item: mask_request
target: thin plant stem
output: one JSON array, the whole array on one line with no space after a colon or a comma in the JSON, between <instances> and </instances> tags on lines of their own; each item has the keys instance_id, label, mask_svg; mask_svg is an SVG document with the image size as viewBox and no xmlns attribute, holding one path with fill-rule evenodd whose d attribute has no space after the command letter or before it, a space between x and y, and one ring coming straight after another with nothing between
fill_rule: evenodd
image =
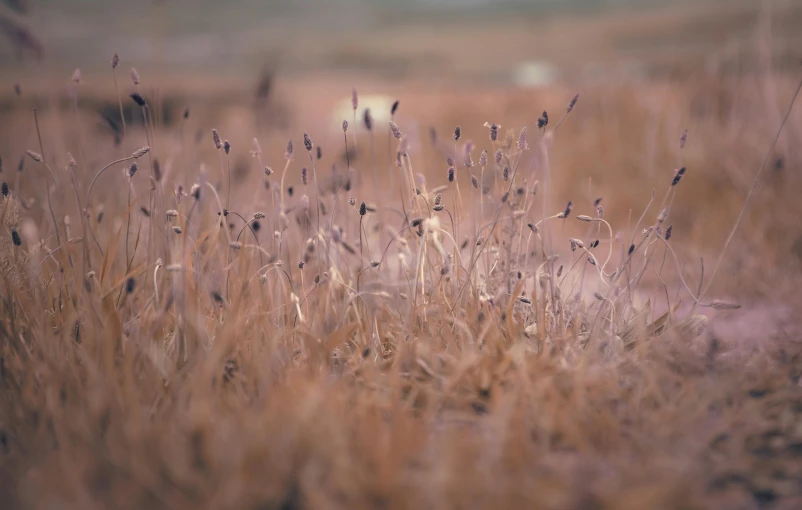
<instances>
[{"instance_id":1,"label":"thin plant stem","mask_svg":"<svg viewBox=\"0 0 802 510\"><path fill-rule=\"evenodd\" d=\"M699 301L707 294L714 280L718 270L729 246L741 222L762 174L778 142L782 132L792 111L794 105L802 87L802 78L800 80L769 149L766 154L763 161L754 178L743 205L729 234L720 253L706 286L698 298Z\"/></svg>"}]
</instances>

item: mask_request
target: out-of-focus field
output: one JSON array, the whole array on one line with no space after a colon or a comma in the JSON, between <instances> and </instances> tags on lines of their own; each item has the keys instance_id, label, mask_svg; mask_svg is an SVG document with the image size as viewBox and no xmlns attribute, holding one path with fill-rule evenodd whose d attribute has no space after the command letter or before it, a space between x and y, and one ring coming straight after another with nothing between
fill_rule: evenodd
<instances>
[{"instance_id":1,"label":"out-of-focus field","mask_svg":"<svg viewBox=\"0 0 802 510\"><path fill-rule=\"evenodd\" d=\"M27 13L0 10L42 42L44 59L0 45L0 178L10 191L0 204L0 497L12 508L657 508L797 508L802 498L802 354L796 293L802 280L802 104L792 110L774 150L768 153L802 74L802 5L797 2L585 2L426 6L394 2L162 1L151 2L37 1ZM759 183L719 269L715 264L763 162ZM388 131L392 102L402 139ZM467 141L474 143L472 168L462 164ZM230 152L213 144L212 128L230 145ZM455 158L456 183L449 183L447 157ZM365 128L363 109L371 108L374 129ZM492 123L500 124L498 141L489 140ZM482 149L489 150L487 170L479 164ZM121 62L112 75L111 56L117 51ZM358 92L359 108L352 111L352 87ZM318 179L323 212L316 210ZM537 128L545 109L550 123ZM567 219L556 217L570 203Z\"/></svg>"},{"instance_id":2,"label":"out-of-focus field","mask_svg":"<svg viewBox=\"0 0 802 510\"><path fill-rule=\"evenodd\" d=\"M440 5L349 2L281 4L245 1L222 10L218 4L172 1L135 6L127 2L42 3L34 7L29 24L48 49L45 62L13 60L11 50L1 58L5 94L0 96L2 146L7 168L22 156L20 148L35 141L30 109L37 105L45 116L55 106L71 120L70 77L76 67L83 72L79 92L84 136L97 137L103 150L114 137L102 116L119 118L108 55L119 50L123 62L117 75L128 115L140 119L127 95L134 90L127 72L134 65L143 77L142 90L155 99L167 128L180 125L188 143L201 154L212 154L206 139L214 126L239 147L249 147L256 136L274 160L280 160L287 138L307 130L327 152L327 163L345 164L339 131L343 116L351 121L350 90L355 87L380 120L394 99L402 102L398 118L411 126L412 150L424 164L416 168L435 186L445 182L447 165L431 160L430 127L446 138L457 124L474 141L486 136L485 121L514 129L535 123L542 110L557 111L577 92L582 96L582 114L564 127L563 137L572 141L554 146L556 198L584 204L603 195L609 216L624 229L631 214L636 219L649 199L649 190L660 187L684 163L694 184L677 197L675 234L686 244L690 272L701 254L709 256L722 245L775 130L799 72L802 8L797 2L717 1L660 5L614 2L604 6L570 1L559 7L536 3L502 9L480 3L480 8ZM764 295L778 290L763 268L794 266L802 248L802 229L793 218L799 212L792 196L799 187L799 114L795 113L777 148L738 240L742 248L727 258L731 267L749 268L749 281L718 281L723 293L747 287ZM688 147L680 161L677 140L683 129L689 129ZM235 158L241 169L253 163L245 150ZM387 162L386 143L378 143L377 158ZM185 108L192 110L190 120L180 123ZM24 93L15 96L12 88L18 84Z\"/></svg>"}]
</instances>

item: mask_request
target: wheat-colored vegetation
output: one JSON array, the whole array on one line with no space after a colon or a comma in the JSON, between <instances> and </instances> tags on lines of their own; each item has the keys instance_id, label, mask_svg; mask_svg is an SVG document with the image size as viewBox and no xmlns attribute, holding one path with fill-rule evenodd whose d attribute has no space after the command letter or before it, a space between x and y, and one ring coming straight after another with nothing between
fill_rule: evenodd
<instances>
[{"instance_id":1,"label":"wheat-colored vegetation","mask_svg":"<svg viewBox=\"0 0 802 510\"><path fill-rule=\"evenodd\" d=\"M147 79L116 56L106 76L118 114L99 129L80 70L71 75L69 102L23 103L5 116L26 135L9 132L2 147L0 226L0 495L6 508L615 508L796 508L802 501L802 351L795 336L770 331L756 348L709 332L713 313L736 315L747 296L778 296L798 275L798 176L802 155L792 141L802 134L801 118L791 105L799 89L783 79L708 83L694 100L680 86L545 93L538 104L520 91L474 102L452 98L452 108L477 120L457 128L447 113L433 120L404 99L382 114L366 110L353 90L353 113L332 137L327 116L288 131L227 127L211 107L170 113ZM666 113L698 100L702 110L686 130ZM666 140L641 152L646 126Z\"/></svg>"}]
</instances>

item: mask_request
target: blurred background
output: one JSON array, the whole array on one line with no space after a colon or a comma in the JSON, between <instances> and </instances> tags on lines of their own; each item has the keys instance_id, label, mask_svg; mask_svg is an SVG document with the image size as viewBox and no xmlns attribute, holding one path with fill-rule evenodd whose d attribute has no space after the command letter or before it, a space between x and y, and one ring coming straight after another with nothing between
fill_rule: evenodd
<instances>
[{"instance_id":1,"label":"blurred background","mask_svg":"<svg viewBox=\"0 0 802 510\"><path fill-rule=\"evenodd\" d=\"M796 65L794 50L802 41L802 3L795 0L677 0L670 2L651 0L238 0L223 2L209 0L4 0L0 28L4 37L0 60L4 74L30 71L37 62L48 62L50 70L68 73L78 65L86 72L102 68L112 50L149 72L172 75L206 73L217 77L212 81L254 78L263 66L276 66L285 77L329 73L339 76L393 80L423 79L445 82L534 85L560 80L574 82L680 77L715 65L732 74L754 64L754 38L760 21L773 47L773 63L780 68Z\"/></svg>"},{"instance_id":2,"label":"blurred background","mask_svg":"<svg viewBox=\"0 0 802 510\"><path fill-rule=\"evenodd\" d=\"M204 104L255 105L267 111L264 127L287 127L305 111L295 98L301 92L320 123L320 107L330 112L335 96L346 106L351 86L363 93L397 96L405 91L443 99L466 91L571 89L659 82L698 86L713 79L736 78L760 73L783 74L797 72L802 44L802 2L794 0L509 0L234 0L227 2L208 0L0 0L0 69L4 106L9 108L9 93L20 88L31 93L52 93L54 86L68 84L75 68L82 71L82 88L90 95L114 97L109 75L111 55L117 51L121 59L120 78L124 91L131 89L127 69L135 67L143 78L143 86L158 90L168 116L174 115L192 97L203 98ZM708 108L697 99L694 108Z\"/></svg>"},{"instance_id":3,"label":"blurred background","mask_svg":"<svg viewBox=\"0 0 802 510\"><path fill-rule=\"evenodd\" d=\"M202 162L216 162L210 134L213 127L232 143L235 173L243 184L263 178L250 153L254 136L260 140L268 166L282 166L285 141L307 131L324 150L325 165L346 165L340 121L357 119L350 162L357 173L366 171L367 133L359 120L368 107L385 138L391 103L401 101L396 119L410 138L413 161L430 188L446 183L446 159L430 137L448 141L454 126L461 124L465 138L477 142L475 157L489 143L484 122L497 122L511 136L527 125L532 134L543 109L557 119L576 92L581 99L550 154L555 175L555 203L573 200L578 214L588 213L599 195L617 232L628 232L656 188L660 197L679 166L688 165L688 175L672 209L674 233L691 279L698 277L700 256L712 257L722 245L779 124L799 76L802 57L802 0L785 0L305 0L0 0L0 153L7 173L36 141L30 108L63 113L43 135L58 159L70 151L91 167L121 150L145 144L144 132L133 131L120 141L117 81L130 131L142 122L128 95L138 89L153 106L161 133L153 142L154 153L188 180ZM773 294L790 273L799 274L802 240L800 192L802 107L792 115L727 264L749 278L722 280L719 286L724 293L746 286L759 295ZM65 129L65 120L78 103L80 130ZM384 141L376 153L384 169L390 164ZM352 86L360 92L359 112L351 112ZM681 154L677 143L684 128L689 130L687 147ZM115 51L121 59L113 77L110 62ZM81 138L94 140L92 151L81 150ZM142 76L138 87L130 79L131 66ZM460 172L461 185L470 187L470 174Z\"/></svg>"}]
</instances>

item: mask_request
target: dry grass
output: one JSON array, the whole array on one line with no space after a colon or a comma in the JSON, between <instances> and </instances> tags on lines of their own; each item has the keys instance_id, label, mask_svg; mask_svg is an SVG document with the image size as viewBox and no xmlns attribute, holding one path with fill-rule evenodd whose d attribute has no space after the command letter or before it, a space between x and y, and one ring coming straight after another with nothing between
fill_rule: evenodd
<instances>
[{"instance_id":1,"label":"dry grass","mask_svg":"<svg viewBox=\"0 0 802 510\"><path fill-rule=\"evenodd\" d=\"M709 333L707 314L740 314L723 296L786 298L785 289L798 281L799 171L802 155L793 143L802 132L798 109L789 119L743 224L709 293L710 273L758 167L768 151L795 85L778 76L734 82L719 80L691 89L668 84L583 90L576 106L566 90L545 91L536 105L520 91L456 93L445 103L432 91L400 92L396 138L386 121L366 130L359 107L345 130L332 133L323 114L332 98L299 91L304 108L291 124L291 147L279 130L259 134L252 118L227 121L209 106L167 123L164 103L146 81L120 88L128 124L115 137L98 130L77 74L71 101L61 106L40 101L35 124L26 107L5 115L31 130L8 130L1 144L7 193L0 206L0 297L0 496L13 508L757 508L794 508L802 502L802 350L794 333L764 330L760 346ZM484 121L502 124L495 141ZM689 127L687 143L679 147L684 125ZM545 107L549 123L537 127ZM458 178L447 182L449 163Z\"/></svg>"}]
</instances>

